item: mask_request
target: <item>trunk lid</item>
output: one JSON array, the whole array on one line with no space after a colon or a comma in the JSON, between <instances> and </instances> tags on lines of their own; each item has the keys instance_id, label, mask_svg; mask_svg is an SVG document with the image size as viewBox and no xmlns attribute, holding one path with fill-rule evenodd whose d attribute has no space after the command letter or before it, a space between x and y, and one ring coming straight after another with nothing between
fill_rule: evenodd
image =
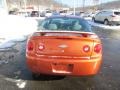
<instances>
[{"instance_id":1,"label":"trunk lid","mask_svg":"<svg viewBox=\"0 0 120 90\"><path fill-rule=\"evenodd\" d=\"M93 35L94 35L93 33L85 32L80 32L82 33L78 32L37 32L36 36L35 34L34 37L35 45L35 50L36 54L41 55L57 56L68 56L75 57L75 56L79 57L83 56L81 57L87 57L91 56L91 55L93 48L93 44L94 40L88 36ZM86 50L89 49L86 53L84 50L85 47L89 47L87 48L86 49Z\"/></svg>"}]
</instances>

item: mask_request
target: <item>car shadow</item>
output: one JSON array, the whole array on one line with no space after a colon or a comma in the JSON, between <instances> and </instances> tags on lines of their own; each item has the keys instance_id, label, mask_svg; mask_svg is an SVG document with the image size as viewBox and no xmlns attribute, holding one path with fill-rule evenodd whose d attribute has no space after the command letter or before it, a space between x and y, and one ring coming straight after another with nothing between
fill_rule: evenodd
<instances>
[{"instance_id":1,"label":"car shadow","mask_svg":"<svg viewBox=\"0 0 120 90\"><path fill-rule=\"evenodd\" d=\"M53 80L57 81L55 80L61 80L65 78L67 76L59 76L47 75L38 75L38 77L36 77L32 76L33 80L40 81L55 81Z\"/></svg>"}]
</instances>

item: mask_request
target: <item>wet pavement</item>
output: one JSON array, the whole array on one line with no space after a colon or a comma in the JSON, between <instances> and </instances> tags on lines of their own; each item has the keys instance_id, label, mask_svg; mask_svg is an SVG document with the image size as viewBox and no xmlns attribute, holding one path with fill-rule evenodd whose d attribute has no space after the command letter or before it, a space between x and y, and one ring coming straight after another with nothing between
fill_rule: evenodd
<instances>
[{"instance_id":1,"label":"wet pavement","mask_svg":"<svg viewBox=\"0 0 120 90\"><path fill-rule=\"evenodd\" d=\"M99 35L102 41L103 45L103 61L101 69L99 73L94 77L58 77L45 76L36 80L33 79L30 71L27 69L25 61L25 49L26 41L20 42L16 42L16 44L11 50L5 51L0 52L0 90L68 90L66 89L71 90L120 90L120 32L118 29L117 31L113 30L104 30L100 28L94 27L94 31Z\"/></svg>"}]
</instances>

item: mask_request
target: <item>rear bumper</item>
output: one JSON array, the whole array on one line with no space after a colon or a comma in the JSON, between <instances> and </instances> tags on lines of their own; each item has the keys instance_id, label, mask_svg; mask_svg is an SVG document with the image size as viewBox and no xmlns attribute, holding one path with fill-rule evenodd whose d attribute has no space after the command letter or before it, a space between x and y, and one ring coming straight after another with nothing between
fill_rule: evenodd
<instances>
[{"instance_id":1,"label":"rear bumper","mask_svg":"<svg viewBox=\"0 0 120 90\"><path fill-rule=\"evenodd\" d=\"M51 75L66 75L79 76L94 75L98 73L96 72L98 72L101 65L102 58L101 57L87 60L71 59L63 59L47 58L27 56L26 55L27 59L27 63L28 67L31 71L35 73L39 73Z\"/></svg>"}]
</instances>

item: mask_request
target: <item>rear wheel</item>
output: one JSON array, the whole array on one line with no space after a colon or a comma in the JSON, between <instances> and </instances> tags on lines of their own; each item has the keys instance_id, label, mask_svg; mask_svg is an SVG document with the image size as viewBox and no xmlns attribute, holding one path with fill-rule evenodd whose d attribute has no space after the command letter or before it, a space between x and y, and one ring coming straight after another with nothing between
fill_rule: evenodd
<instances>
[{"instance_id":1,"label":"rear wheel","mask_svg":"<svg viewBox=\"0 0 120 90\"><path fill-rule=\"evenodd\" d=\"M109 25L109 21L106 19L105 18L104 23L105 25Z\"/></svg>"},{"instance_id":2,"label":"rear wheel","mask_svg":"<svg viewBox=\"0 0 120 90\"><path fill-rule=\"evenodd\" d=\"M32 78L36 80L39 79L40 75L41 74L32 73Z\"/></svg>"}]
</instances>

